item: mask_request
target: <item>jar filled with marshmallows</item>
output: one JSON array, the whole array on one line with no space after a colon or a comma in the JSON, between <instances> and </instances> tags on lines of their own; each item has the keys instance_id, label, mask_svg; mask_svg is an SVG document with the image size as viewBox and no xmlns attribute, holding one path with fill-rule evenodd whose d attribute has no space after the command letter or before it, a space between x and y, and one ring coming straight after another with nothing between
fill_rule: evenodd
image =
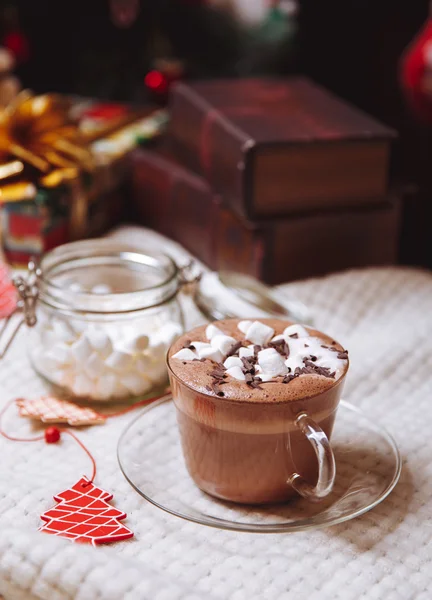
<instances>
[{"instance_id":1,"label":"jar filled with marshmallows","mask_svg":"<svg viewBox=\"0 0 432 600\"><path fill-rule=\"evenodd\" d=\"M94 401L124 400L145 395L168 383L166 356L171 343L184 332L182 305L189 319L194 313L198 324L224 318L257 318L269 316L283 317L301 323L313 323L308 309L296 299L283 296L254 279L238 273L222 272L193 273L194 268L179 267L170 256L161 252L128 245L106 238L69 243L48 252L39 264L30 261L28 275L14 278L20 299L16 312L17 324L0 351L0 358L4 355L21 324L28 325L26 343L32 364L37 373L68 396ZM7 322L0 332L0 339L8 326Z\"/></svg>"},{"instance_id":2,"label":"jar filled with marshmallows","mask_svg":"<svg viewBox=\"0 0 432 600\"><path fill-rule=\"evenodd\" d=\"M109 240L90 240L66 244L45 255L37 269L36 278L37 296L35 325L31 327L28 347L32 364L37 372L48 381L74 397L101 401L123 399L144 395L152 389L165 383L167 378L165 359L169 346L184 330L182 312L177 297L181 281L180 270L169 256L157 252L137 250Z\"/></svg>"}]
</instances>

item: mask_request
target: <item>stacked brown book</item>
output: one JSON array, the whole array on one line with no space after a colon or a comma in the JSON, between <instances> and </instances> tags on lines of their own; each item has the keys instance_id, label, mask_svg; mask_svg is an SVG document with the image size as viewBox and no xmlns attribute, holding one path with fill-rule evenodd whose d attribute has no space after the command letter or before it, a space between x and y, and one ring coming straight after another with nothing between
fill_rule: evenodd
<instances>
[{"instance_id":1,"label":"stacked brown book","mask_svg":"<svg viewBox=\"0 0 432 600\"><path fill-rule=\"evenodd\" d=\"M270 283L274 283L312 276L346 268L394 263L397 257L400 203L397 198L388 196L388 171L391 142L395 133L304 78L286 80L264 79L218 81L176 85L171 96L171 121L164 150L141 150L134 155L134 190L141 221L174 238L214 269L230 269L254 275Z\"/></svg>"}]
</instances>

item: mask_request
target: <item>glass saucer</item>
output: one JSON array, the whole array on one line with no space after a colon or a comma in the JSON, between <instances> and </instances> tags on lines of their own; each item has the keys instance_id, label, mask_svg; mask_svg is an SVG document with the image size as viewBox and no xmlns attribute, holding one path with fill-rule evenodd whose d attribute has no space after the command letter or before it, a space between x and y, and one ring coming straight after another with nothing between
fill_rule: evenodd
<instances>
[{"instance_id":1,"label":"glass saucer","mask_svg":"<svg viewBox=\"0 0 432 600\"><path fill-rule=\"evenodd\" d=\"M202 524L224 529L254 532L292 532L334 525L356 517L372 509L389 495L398 481L401 470L401 458L395 441L387 431L371 420L359 409L344 401L340 405L331 442L335 454L337 474L333 492L320 503L312 503L300 497L284 504L264 506L245 506L219 500L208 495L197 488L190 477L184 464L173 402L168 398L150 405L125 429L118 442L118 460L124 476L140 495L159 508L179 517Z\"/></svg>"}]
</instances>

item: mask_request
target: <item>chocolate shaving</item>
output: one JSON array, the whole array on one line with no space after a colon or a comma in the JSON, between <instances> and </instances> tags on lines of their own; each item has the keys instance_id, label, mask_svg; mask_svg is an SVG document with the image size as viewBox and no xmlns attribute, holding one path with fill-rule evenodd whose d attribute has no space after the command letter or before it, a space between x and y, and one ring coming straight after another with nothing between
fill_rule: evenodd
<instances>
[{"instance_id":1,"label":"chocolate shaving","mask_svg":"<svg viewBox=\"0 0 432 600\"><path fill-rule=\"evenodd\" d=\"M205 389L210 392L213 391L211 387L208 385L207 386L206 384Z\"/></svg>"},{"instance_id":2,"label":"chocolate shaving","mask_svg":"<svg viewBox=\"0 0 432 600\"><path fill-rule=\"evenodd\" d=\"M321 375L325 377L331 378L335 378L335 372L331 373L329 368L319 366L309 360L305 360L305 366L302 370L302 373L315 374Z\"/></svg>"},{"instance_id":3,"label":"chocolate shaving","mask_svg":"<svg viewBox=\"0 0 432 600\"><path fill-rule=\"evenodd\" d=\"M244 357L240 360L242 360L243 366L243 371L246 372L253 372L255 368L256 357Z\"/></svg>"},{"instance_id":4,"label":"chocolate shaving","mask_svg":"<svg viewBox=\"0 0 432 600\"><path fill-rule=\"evenodd\" d=\"M304 346L305 347L309 347L309 345L305 343Z\"/></svg>"},{"instance_id":5,"label":"chocolate shaving","mask_svg":"<svg viewBox=\"0 0 432 600\"><path fill-rule=\"evenodd\" d=\"M226 357L229 357L235 354L243 344L242 341L239 341L232 345L230 349L226 355Z\"/></svg>"},{"instance_id":6,"label":"chocolate shaving","mask_svg":"<svg viewBox=\"0 0 432 600\"><path fill-rule=\"evenodd\" d=\"M290 352L289 347L285 340L284 339L280 339L273 342L269 342L268 346L266 347L274 348L277 352L283 356L288 357Z\"/></svg>"},{"instance_id":7,"label":"chocolate shaving","mask_svg":"<svg viewBox=\"0 0 432 600\"><path fill-rule=\"evenodd\" d=\"M295 339L298 339L298 334L296 333L292 334L288 337Z\"/></svg>"},{"instance_id":8,"label":"chocolate shaving","mask_svg":"<svg viewBox=\"0 0 432 600\"><path fill-rule=\"evenodd\" d=\"M245 375L245 379L246 383L251 383L253 380L253 375L250 373L246 372Z\"/></svg>"},{"instance_id":9,"label":"chocolate shaving","mask_svg":"<svg viewBox=\"0 0 432 600\"><path fill-rule=\"evenodd\" d=\"M326 345L321 345L322 348L328 349L330 347Z\"/></svg>"},{"instance_id":10,"label":"chocolate shaving","mask_svg":"<svg viewBox=\"0 0 432 600\"><path fill-rule=\"evenodd\" d=\"M339 352L337 356L338 359L348 359L348 351L344 350L346 351Z\"/></svg>"},{"instance_id":11,"label":"chocolate shaving","mask_svg":"<svg viewBox=\"0 0 432 600\"><path fill-rule=\"evenodd\" d=\"M219 384L220 383L214 382L211 387L212 387L212 391L218 396L224 396L224 392L220 389Z\"/></svg>"},{"instance_id":12,"label":"chocolate shaving","mask_svg":"<svg viewBox=\"0 0 432 600\"><path fill-rule=\"evenodd\" d=\"M294 377L296 376L288 374L290 375L287 375L283 378L282 383L286 384L296 378Z\"/></svg>"},{"instance_id":13,"label":"chocolate shaving","mask_svg":"<svg viewBox=\"0 0 432 600\"><path fill-rule=\"evenodd\" d=\"M313 362L317 361L317 357L313 355L312 354L310 358Z\"/></svg>"},{"instance_id":14,"label":"chocolate shaving","mask_svg":"<svg viewBox=\"0 0 432 600\"><path fill-rule=\"evenodd\" d=\"M332 346L328 348L330 349L328 350L335 352L340 352L338 349Z\"/></svg>"},{"instance_id":15,"label":"chocolate shaving","mask_svg":"<svg viewBox=\"0 0 432 600\"><path fill-rule=\"evenodd\" d=\"M260 385L261 381L259 378L253 378L253 380L247 384L252 388L262 390L263 389Z\"/></svg>"},{"instance_id":16,"label":"chocolate shaving","mask_svg":"<svg viewBox=\"0 0 432 600\"><path fill-rule=\"evenodd\" d=\"M262 350L262 346L258 345L255 345L253 346L254 356L257 357L259 351L260 352Z\"/></svg>"}]
</instances>

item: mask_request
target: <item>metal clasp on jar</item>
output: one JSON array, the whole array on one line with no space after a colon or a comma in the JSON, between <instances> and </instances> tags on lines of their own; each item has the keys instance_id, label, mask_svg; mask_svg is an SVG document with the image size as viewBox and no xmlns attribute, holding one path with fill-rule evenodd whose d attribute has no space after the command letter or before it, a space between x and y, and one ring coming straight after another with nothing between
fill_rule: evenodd
<instances>
[{"instance_id":1,"label":"metal clasp on jar","mask_svg":"<svg viewBox=\"0 0 432 600\"><path fill-rule=\"evenodd\" d=\"M18 275L13 278L13 283L17 290L19 298L16 310L5 321L0 331L0 359L4 357L11 345L23 323L29 327L33 327L37 324L36 307L39 296L39 282L41 275L41 270L36 260L31 259L28 264L28 271L26 276Z\"/></svg>"}]
</instances>

